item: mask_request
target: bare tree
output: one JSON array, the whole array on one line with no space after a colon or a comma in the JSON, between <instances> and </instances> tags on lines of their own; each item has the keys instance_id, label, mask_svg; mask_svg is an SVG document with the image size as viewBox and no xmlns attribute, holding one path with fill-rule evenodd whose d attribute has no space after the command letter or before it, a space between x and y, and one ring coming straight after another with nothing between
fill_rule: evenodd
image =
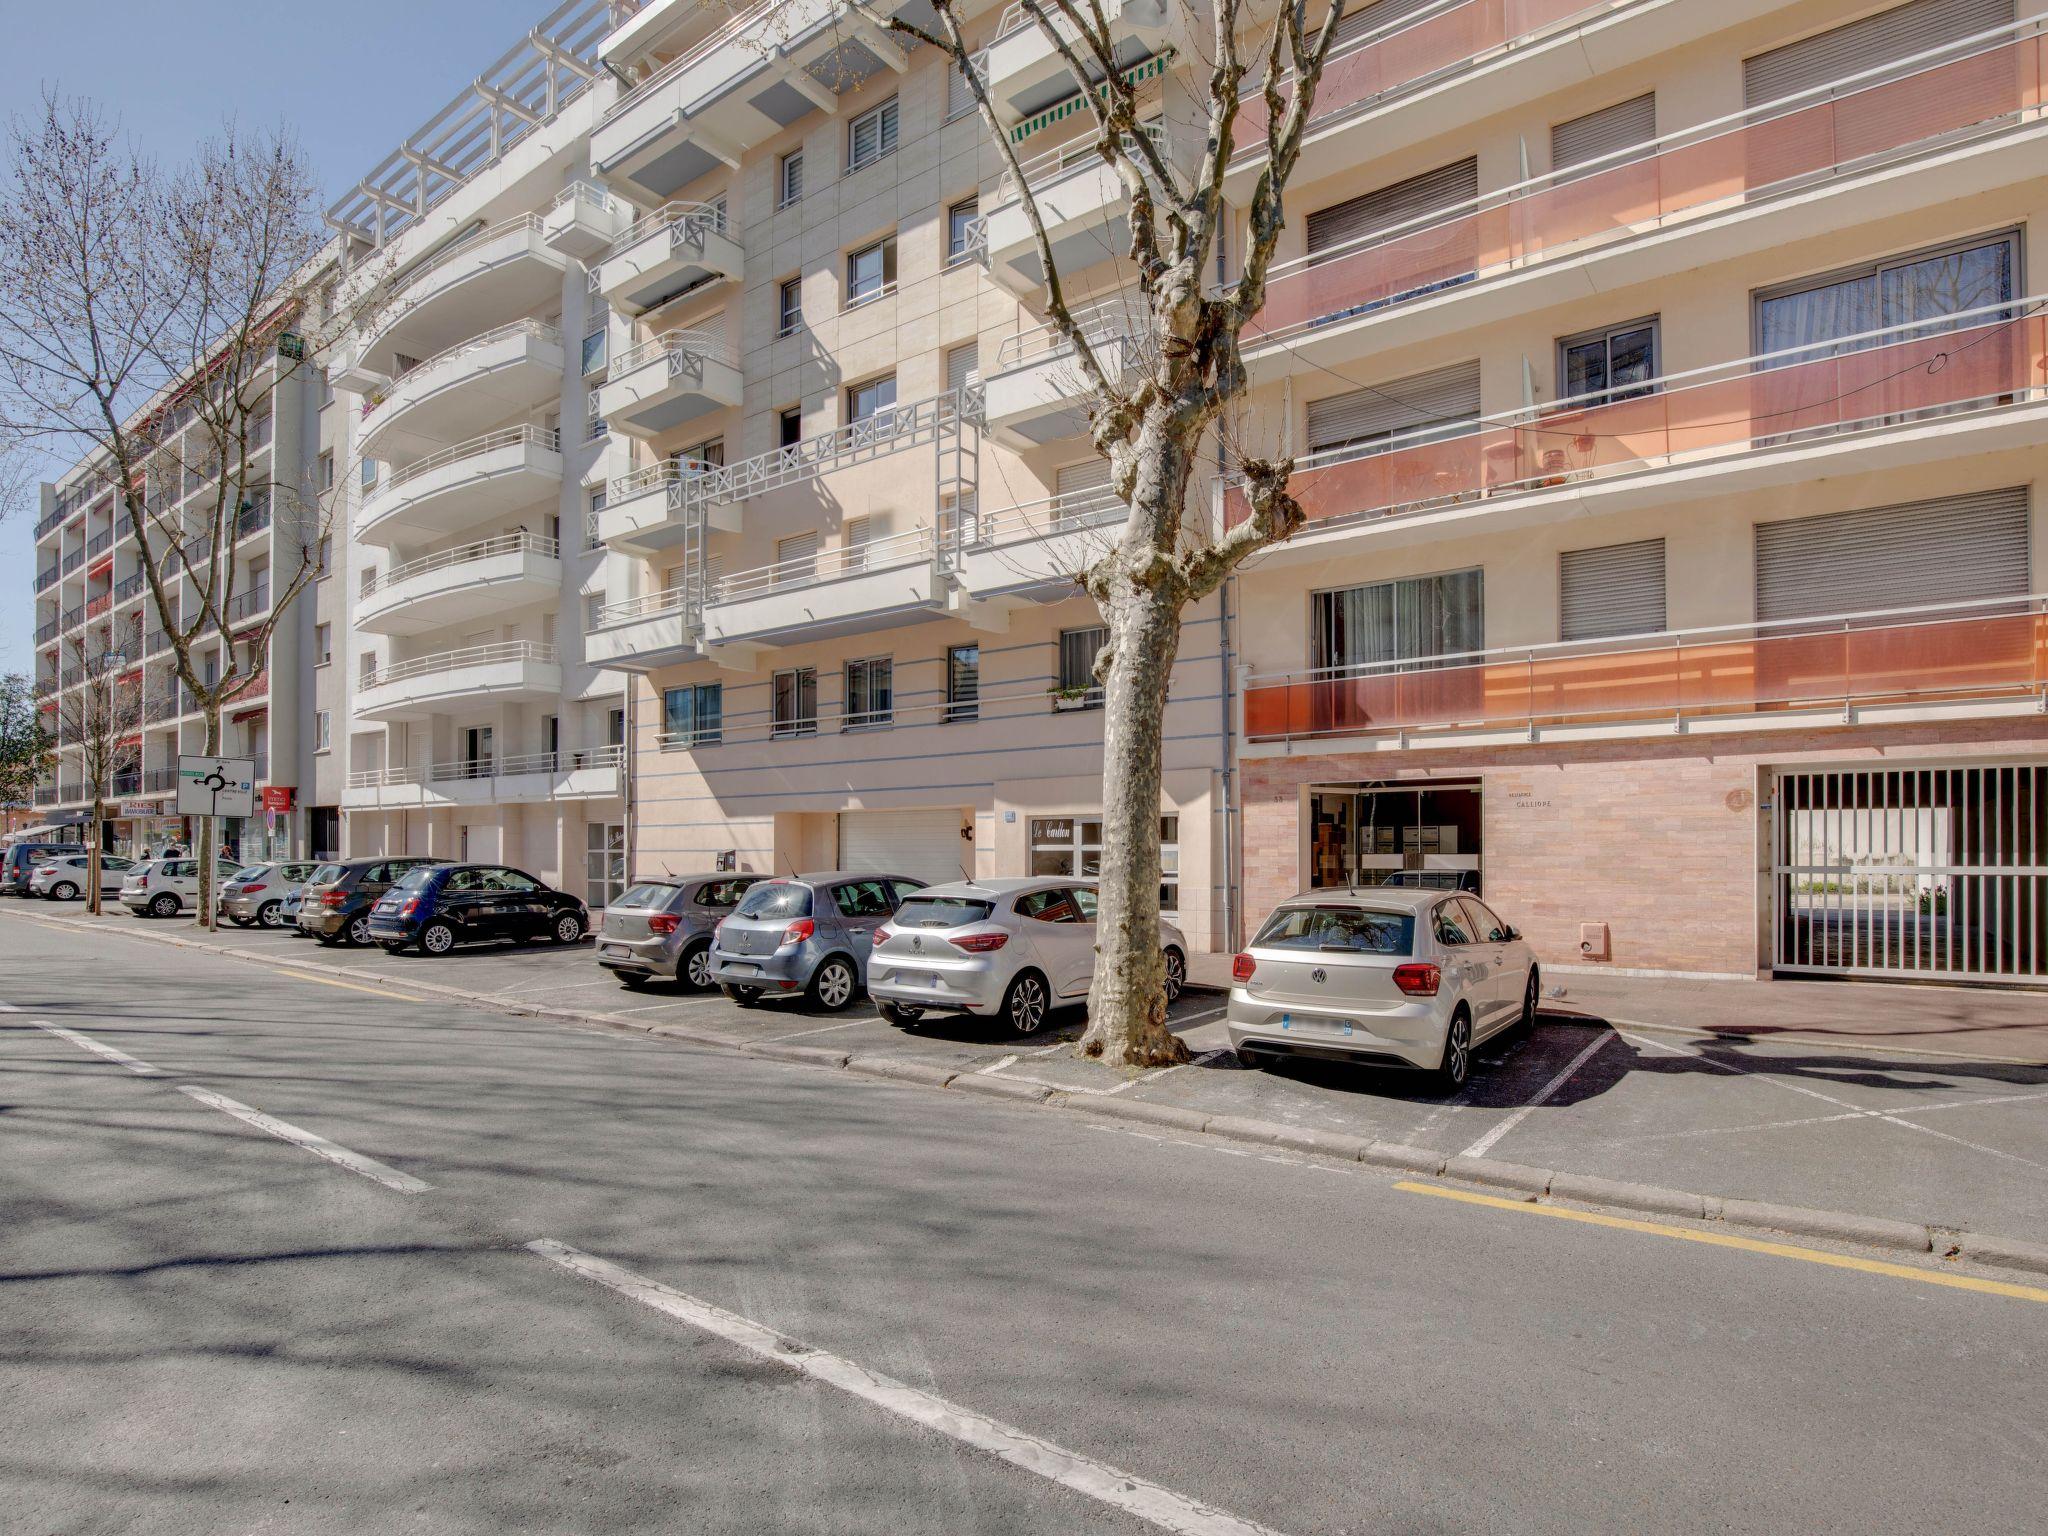
<instances>
[{"instance_id":1,"label":"bare tree","mask_svg":"<svg viewBox=\"0 0 2048 1536\"><path fill-rule=\"evenodd\" d=\"M887 17L863 0L849 0L864 20L942 50L966 76L1034 238L1043 273L1043 308L1079 372L1093 446L1109 462L1111 485L1129 515L1082 578L1109 630L1095 673L1105 691L1103 852L1098 917L1098 953L1081 1053L1133 1067L1185 1061L1187 1050L1166 1027L1165 971L1158 941L1163 719L1167 687L1186 608L1212 594L1249 555L1294 533L1304 513L1288 490L1292 461L1235 456L1249 515L1224 531L1186 518L1190 490L1199 490L1205 443L1231 448L1223 413L1248 387L1239 336L1264 303L1267 272L1284 222L1283 195L1295 165L1342 7L1331 2L1315 26L1305 0L1284 0L1270 19L1243 0L1207 0L1189 26L1207 39L1206 76L1196 90L1199 116L1180 153L1145 130L1138 84L1126 77L1109 20L1096 0L1022 0L1022 8L1075 79L1092 122L1092 146L1124 190L1141 334L1115 363L1102 356L1071 308L1044 216L963 34L957 0L932 0L933 26ZM1246 209L1238 275L1217 288L1208 280L1232 221L1223 190L1249 82L1262 126L1264 161Z\"/></svg>"},{"instance_id":2,"label":"bare tree","mask_svg":"<svg viewBox=\"0 0 2048 1536\"><path fill-rule=\"evenodd\" d=\"M26 674L0 674L0 805L31 802L37 783L51 763L55 739L42 723L40 704Z\"/></svg>"},{"instance_id":3,"label":"bare tree","mask_svg":"<svg viewBox=\"0 0 2048 1536\"><path fill-rule=\"evenodd\" d=\"M96 916L102 912L102 854L107 801L114 796L116 778L139 768L143 719L141 654L77 639L70 643L72 662L62 675L66 686L59 695L58 722L60 744L65 748L77 748L84 783L90 798L86 898L89 911Z\"/></svg>"},{"instance_id":4,"label":"bare tree","mask_svg":"<svg viewBox=\"0 0 2048 1536\"><path fill-rule=\"evenodd\" d=\"M267 447L284 412L297 409L307 364L344 331L347 318L325 299L333 276L312 173L288 134L239 134L232 126L172 172L122 146L110 121L90 104L48 97L39 120L11 124L9 178L0 212L0 424L20 442L94 466L114 490L179 681L204 718L204 752L221 752L223 710L260 676L275 628L317 571L319 545L332 520L331 494ZM268 521L274 526L267 595L254 589L238 542ZM201 921L212 926L213 838L201 845ZM219 634L219 667L199 664Z\"/></svg>"}]
</instances>

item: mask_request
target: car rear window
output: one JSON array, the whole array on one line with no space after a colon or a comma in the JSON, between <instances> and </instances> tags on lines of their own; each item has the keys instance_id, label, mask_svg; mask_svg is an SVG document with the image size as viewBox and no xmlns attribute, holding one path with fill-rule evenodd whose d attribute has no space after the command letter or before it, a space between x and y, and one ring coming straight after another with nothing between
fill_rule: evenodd
<instances>
[{"instance_id":1,"label":"car rear window","mask_svg":"<svg viewBox=\"0 0 2048 1536\"><path fill-rule=\"evenodd\" d=\"M635 908L658 909L664 907L675 893L676 887L667 884L650 882L631 885L615 900L608 905L617 908Z\"/></svg>"},{"instance_id":2,"label":"car rear window","mask_svg":"<svg viewBox=\"0 0 2048 1536\"><path fill-rule=\"evenodd\" d=\"M321 864L313 873L310 883L325 885L336 883L342 879L345 867L338 863Z\"/></svg>"},{"instance_id":3,"label":"car rear window","mask_svg":"<svg viewBox=\"0 0 2048 1536\"><path fill-rule=\"evenodd\" d=\"M410 891L417 891L427 887L440 867L423 865L407 870L394 884L394 889Z\"/></svg>"},{"instance_id":4,"label":"car rear window","mask_svg":"<svg viewBox=\"0 0 2048 1536\"><path fill-rule=\"evenodd\" d=\"M952 897L919 895L907 899L898 910L893 920L895 926L903 928L935 929L957 927L987 920L993 911L993 903L986 900Z\"/></svg>"},{"instance_id":5,"label":"car rear window","mask_svg":"<svg viewBox=\"0 0 2048 1536\"><path fill-rule=\"evenodd\" d=\"M812 893L809 887L791 882L767 882L751 887L736 909L736 915L745 918L789 918L810 916L812 912Z\"/></svg>"},{"instance_id":6,"label":"car rear window","mask_svg":"<svg viewBox=\"0 0 2048 1536\"><path fill-rule=\"evenodd\" d=\"M1367 910L1343 906L1303 906L1278 909L1268 920L1253 942L1253 948L1328 950L1377 955L1406 956L1413 952L1415 920L1413 914Z\"/></svg>"}]
</instances>

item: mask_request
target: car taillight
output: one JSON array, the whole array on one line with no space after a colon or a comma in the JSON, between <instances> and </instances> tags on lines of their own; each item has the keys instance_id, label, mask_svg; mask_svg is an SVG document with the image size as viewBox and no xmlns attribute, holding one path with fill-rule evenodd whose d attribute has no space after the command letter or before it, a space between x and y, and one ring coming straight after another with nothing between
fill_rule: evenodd
<instances>
[{"instance_id":1,"label":"car taillight","mask_svg":"<svg viewBox=\"0 0 2048 1536\"><path fill-rule=\"evenodd\" d=\"M815 924L813 920L805 918L793 921L785 928L780 942L783 946L808 941L815 934Z\"/></svg>"},{"instance_id":2,"label":"car taillight","mask_svg":"<svg viewBox=\"0 0 2048 1536\"><path fill-rule=\"evenodd\" d=\"M984 953L998 950L1006 944L1008 936L1007 932L998 931L990 933L971 934L949 939L954 946L971 953Z\"/></svg>"},{"instance_id":3,"label":"car taillight","mask_svg":"<svg viewBox=\"0 0 2048 1536\"><path fill-rule=\"evenodd\" d=\"M895 936L886 926L879 926L874 932L872 938L873 944L878 947L887 943Z\"/></svg>"},{"instance_id":4,"label":"car taillight","mask_svg":"<svg viewBox=\"0 0 2048 1536\"><path fill-rule=\"evenodd\" d=\"M260 892L267 888L261 884L247 884L241 888L244 894L248 894Z\"/></svg>"},{"instance_id":5,"label":"car taillight","mask_svg":"<svg viewBox=\"0 0 2048 1536\"><path fill-rule=\"evenodd\" d=\"M339 910L345 907L347 903L347 894L339 890L331 890L321 894L319 900L322 907L331 910Z\"/></svg>"},{"instance_id":6,"label":"car taillight","mask_svg":"<svg viewBox=\"0 0 2048 1536\"><path fill-rule=\"evenodd\" d=\"M1256 965L1254 957L1247 953L1240 953L1233 958L1232 975L1235 982L1249 981L1255 973Z\"/></svg>"},{"instance_id":7,"label":"car taillight","mask_svg":"<svg viewBox=\"0 0 2048 1536\"><path fill-rule=\"evenodd\" d=\"M415 915L419 910L421 902L419 897L414 896L406 899L400 908L399 915L403 917L410 917Z\"/></svg>"},{"instance_id":8,"label":"car taillight","mask_svg":"<svg viewBox=\"0 0 2048 1536\"><path fill-rule=\"evenodd\" d=\"M148 878L146 874L133 876L135 886L138 889L146 889L148 885Z\"/></svg>"},{"instance_id":9,"label":"car taillight","mask_svg":"<svg viewBox=\"0 0 2048 1536\"><path fill-rule=\"evenodd\" d=\"M1440 968L1434 963L1410 963L1397 966L1392 974L1394 983L1405 995L1431 997L1438 995L1441 977Z\"/></svg>"},{"instance_id":10,"label":"car taillight","mask_svg":"<svg viewBox=\"0 0 2048 1536\"><path fill-rule=\"evenodd\" d=\"M648 918L648 927L651 933L663 936L672 935L677 931L680 921L676 914L660 913Z\"/></svg>"}]
</instances>

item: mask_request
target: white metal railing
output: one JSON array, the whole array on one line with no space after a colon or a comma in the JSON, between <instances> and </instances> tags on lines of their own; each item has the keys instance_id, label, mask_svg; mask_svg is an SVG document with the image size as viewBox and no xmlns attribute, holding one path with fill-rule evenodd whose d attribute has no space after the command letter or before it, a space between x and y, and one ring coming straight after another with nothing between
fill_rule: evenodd
<instances>
[{"instance_id":1,"label":"white metal railing","mask_svg":"<svg viewBox=\"0 0 2048 1536\"><path fill-rule=\"evenodd\" d=\"M727 43L742 35L776 12L794 4L798 0L762 0L759 4L738 12L696 44L658 70L612 105L600 120L600 126L608 124L640 104L651 95Z\"/></svg>"},{"instance_id":2,"label":"white metal railing","mask_svg":"<svg viewBox=\"0 0 2048 1536\"><path fill-rule=\"evenodd\" d=\"M514 663L559 664L556 646L528 641L512 641L457 649L389 664L363 675L358 684L362 689L373 689L401 681L482 666Z\"/></svg>"},{"instance_id":3,"label":"white metal railing","mask_svg":"<svg viewBox=\"0 0 2048 1536\"><path fill-rule=\"evenodd\" d=\"M669 228L677 239L690 244L701 244L705 233L729 234L728 214L724 203L678 200L666 204L634 221L614 239L603 260L618 255L662 228Z\"/></svg>"},{"instance_id":4,"label":"white metal railing","mask_svg":"<svg viewBox=\"0 0 2048 1536\"><path fill-rule=\"evenodd\" d=\"M1145 334L1148 318L1142 294L1133 289L1118 292L1096 302L1069 311L1091 346L1115 339ZM1062 331L1049 323L1028 328L1004 339L997 350L997 367L1005 370L1029 366L1072 351Z\"/></svg>"},{"instance_id":5,"label":"white metal railing","mask_svg":"<svg viewBox=\"0 0 2048 1536\"><path fill-rule=\"evenodd\" d=\"M962 422L981 422L983 411L983 386L971 385L906 405L892 406L833 430L734 464L705 467L699 472L682 476L677 484L688 505L742 499L808 480L872 455L897 451L938 440L941 434L958 430Z\"/></svg>"},{"instance_id":6,"label":"white metal railing","mask_svg":"<svg viewBox=\"0 0 2048 1536\"><path fill-rule=\"evenodd\" d=\"M416 786L431 783L461 782L540 774L557 775L591 769L620 768L625 764L625 747L619 743L583 749L561 750L474 759L461 759L423 765L405 765L355 770L347 776L348 789Z\"/></svg>"},{"instance_id":7,"label":"white metal railing","mask_svg":"<svg viewBox=\"0 0 2048 1536\"><path fill-rule=\"evenodd\" d=\"M1037 193L1077 168L1091 165L1100 168L1109 166L1097 148L1097 137L1092 131L1019 162L1017 169L1022 175L1025 186ZM1006 170L1000 179L995 202L1000 206L1019 199L1014 172ZM1163 124L1153 121L1140 125L1140 131L1151 140L1160 154L1165 156L1167 145ZM1123 135L1123 142L1128 147L1134 142L1129 135Z\"/></svg>"},{"instance_id":8,"label":"white metal railing","mask_svg":"<svg viewBox=\"0 0 2048 1536\"><path fill-rule=\"evenodd\" d=\"M922 525L902 533L861 543L814 551L812 555L736 572L713 583L707 601L714 603L731 602L787 590L818 585L845 577L931 561L935 552L934 530Z\"/></svg>"},{"instance_id":9,"label":"white metal railing","mask_svg":"<svg viewBox=\"0 0 2048 1536\"><path fill-rule=\"evenodd\" d=\"M1120 523L1128 516L1128 508L1111 489L1105 487L1019 504L968 519L959 539L963 549L987 548L1077 533Z\"/></svg>"},{"instance_id":10,"label":"white metal railing","mask_svg":"<svg viewBox=\"0 0 2048 1536\"><path fill-rule=\"evenodd\" d=\"M541 232L544 222L542 215L532 212L521 214L467 236L423 264L400 275L398 290L374 322L373 329L381 330L412 308L424 297L421 290L427 279L453 264L473 254L477 248L510 234L522 231Z\"/></svg>"},{"instance_id":11,"label":"white metal railing","mask_svg":"<svg viewBox=\"0 0 2048 1536\"><path fill-rule=\"evenodd\" d=\"M551 538L523 531L472 542L399 564L373 576L363 584L360 595L365 599L416 577L501 556L530 553L546 558L559 558L559 543Z\"/></svg>"},{"instance_id":12,"label":"white metal railing","mask_svg":"<svg viewBox=\"0 0 2048 1536\"><path fill-rule=\"evenodd\" d=\"M599 611L596 628L606 628L687 610L690 605L690 595L687 588L678 586L603 605Z\"/></svg>"},{"instance_id":13,"label":"white metal railing","mask_svg":"<svg viewBox=\"0 0 2048 1536\"><path fill-rule=\"evenodd\" d=\"M599 185L583 179L571 180L558 195L551 206L556 210L576 202L601 212L623 212L626 206Z\"/></svg>"},{"instance_id":14,"label":"white metal railing","mask_svg":"<svg viewBox=\"0 0 2048 1536\"><path fill-rule=\"evenodd\" d=\"M710 360L735 368L739 367L737 353L728 340L707 331L675 328L622 352L611 361L606 376L606 383L614 382L661 356L669 357L671 374L690 371L691 360Z\"/></svg>"},{"instance_id":15,"label":"white metal railing","mask_svg":"<svg viewBox=\"0 0 2048 1536\"><path fill-rule=\"evenodd\" d=\"M516 337L525 336L546 343L562 344L562 335L558 328L532 319L523 319L491 330L452 346L394 377L390 390L380 398L365 402L362 413L367 417L383 406L398 389L446 368L466 355Z\"/></svg>"},{"instance_id":16,"label":"white metal railing","mask_svg":"<svg viewBox=\"0 0 2048 1536\"><path fill-rule=\"evenodd\" d=\"M558 429L522 425L492 432L449 447L398 469L390 470L368 501L372 502L419 477L452 464L515 446L531 446L554 452L560 451L560 434Z\"/></svg>"}]
</instances>

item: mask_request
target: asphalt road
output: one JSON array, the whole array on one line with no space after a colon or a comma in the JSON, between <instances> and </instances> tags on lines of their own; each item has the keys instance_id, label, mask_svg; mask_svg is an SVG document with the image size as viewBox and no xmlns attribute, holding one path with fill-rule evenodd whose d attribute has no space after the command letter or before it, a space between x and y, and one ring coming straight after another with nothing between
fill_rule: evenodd
<instances>
[{"instance_id":1,"label":"asphalt road","mask_svg":"<svg viewBox=\"0 0 2048 1536\"><path fill-rule=\"evenodd\" d=\"M1072 1116L427 1000L395 981L297 979L207 955L8 921L1 932L0 1121L0 1526L12 1533L296 1531L799 1532L1288 1532L1888 1531L1946 1522L1988 1531L2035 1529L2048 1494L2048 1298L1941 1285L1953 1272L1794 1247L1775 1253L1445 1197L1369 1172L1152 1136Z\"/></svg>"}]
</instances>

